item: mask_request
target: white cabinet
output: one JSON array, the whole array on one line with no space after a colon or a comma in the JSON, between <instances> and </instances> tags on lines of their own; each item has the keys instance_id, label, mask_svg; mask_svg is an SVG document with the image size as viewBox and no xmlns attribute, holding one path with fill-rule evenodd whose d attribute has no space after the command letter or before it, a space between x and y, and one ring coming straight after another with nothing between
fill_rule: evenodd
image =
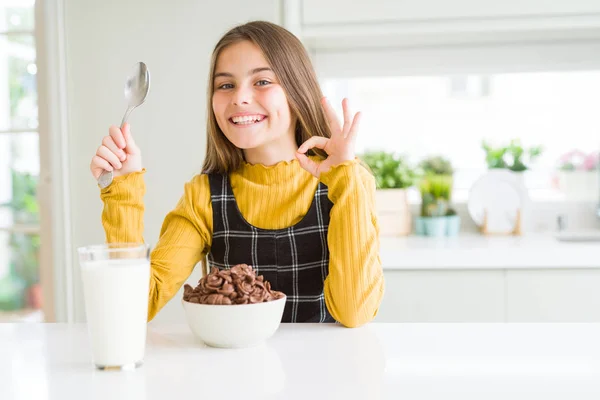
<instances>
[{"instance_id":1,"label":"white cabinet","mask_svg":"<svg viewBox=\"0 0 600 400\"><path fill-rule=\"evenodd\" d=\"M435 0L406 1L390 0L357 0L350 2L346 0L302 0L301 5L302 24L307 25L321 25L378 23L424 23L437 21L462 22L475 19L531 18L600 14L600 2L596 0L507 0L503 1L481 0L455 0L451 1Z\"/></svg>"},{"instance_id":2,"label":"white cabinet","mask_svg":"<svg viewBox=\"0 0 600 400\"><path fill-rule=\"evenodd\" d=\"M354 48L386 48L475 43L487 43L552 42L569 39L598 39L600 26L600 0L507 0L503 1L481 0L455 0L451 1L437 0L404 1L392 0L355 0L350 2L346 0L291 0L286 5L285 26L301 37L303 41L312 51L319 52L337 51Z\"/></svg>"},{"instance_id":3,"label":"white cabinet","mask_svg":"<svg viewBox=\"0 0 600 400\"><path fill-rule=\"evenodd\" d=\"M589 268L523 269L519 268L499 269L481 269L384 270L386 285L385 295L375 322L600 322L600 269Z\"/></svg>"},{"instance_id":4,"label":"white cabinet","mask_svg":"<svg viewBox=\"0 0 600 400\"><path fill-rule=\"evenodd\" d=\"M504 272L500 270L453 270L449 271L433 270L385 270L385 276L386 284L385 295L375 321L380 322L504 322Z\"/></svg>"},{"instance_id":5,"label":"white cabinet","mask_svg":"<svg viewBox=\"0 0 600 400\"><path fill-rule=\"evenodd\" d=\"M600 322L600 270L592 269L537 270L531 269L529 270L508 270L506 275L507 291L507 322Z\"/></svg>"},{"instance_id":6,"label":"white cabinet","mask_svg":"<svg viewBox=\"0 0 600 400\"><path fill-rule=\"evenodd\" d=\"M600 322L600 242L581 243L558 241L552 233L529 234L521 236L501 236L464 233L455 238L432 238L417 236L381 238L381 257L386 284L385 295L375 321L386 322Z\"/></svg>"}]
</instances>

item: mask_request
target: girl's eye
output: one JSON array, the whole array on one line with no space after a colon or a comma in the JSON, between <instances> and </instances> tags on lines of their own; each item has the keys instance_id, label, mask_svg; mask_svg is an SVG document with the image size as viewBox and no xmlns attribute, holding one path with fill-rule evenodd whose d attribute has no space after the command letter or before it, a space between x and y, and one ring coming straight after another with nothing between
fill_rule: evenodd
<instances>
[{"instance_id":1,"label":"girl's eye","mask_svg":"<svg viewBox=\"0 0 600 400\"><path fill-rule=\"evenodd\" d=\"M264 86L270 84L271 82L267 80L261 80L257 82L256 85L260 86Z\"/></svg>"},{"instance_id":2,"label":"girl's eye","mask_svg":"<svg viewBox=\"0 0 600 400\"><path fill-rule=\"evenodd\" d=\"M229 89L233 88L233 85L229 83L224 83L226 84L223 84L217 87L217 89Z\"/></svg>"}]
</instances>

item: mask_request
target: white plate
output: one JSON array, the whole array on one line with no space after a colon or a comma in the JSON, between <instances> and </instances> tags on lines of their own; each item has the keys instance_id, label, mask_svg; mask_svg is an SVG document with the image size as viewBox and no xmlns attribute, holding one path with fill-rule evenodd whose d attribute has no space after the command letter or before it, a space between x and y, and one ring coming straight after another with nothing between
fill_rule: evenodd
<instances>
[{"instance_id":1,"label":"white plate","mask_svg":"<svg viewBox=\"0 0 600 400\"><path fill-rule=\"evenodd\" d=\"M501 233L508 233L512 232L517 221L517 211L522 210L525 202L521 188L518 181L509 171L499 170L491 170L476 181L473 185L470 190L468 201L468 210L471 217L476 224L480 227L483 225L484 213L487 209L487 226L488 232Z\"/></svg>"}]
</instances>

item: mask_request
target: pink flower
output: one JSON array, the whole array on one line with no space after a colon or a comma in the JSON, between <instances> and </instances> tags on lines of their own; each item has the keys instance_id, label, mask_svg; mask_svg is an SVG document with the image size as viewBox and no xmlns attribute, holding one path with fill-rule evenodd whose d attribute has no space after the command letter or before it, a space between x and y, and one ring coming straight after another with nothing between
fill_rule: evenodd
<instances>
[{"instance_id":1,"label":"pink flower","mask_svg":"<svg viewBox=\"0 0 600 400\"><path fill-rule=\"evenodd\" d=\"M572 162L578 158L582 159L586 157L585 153L579 150L571 150L571 151L564 154L560 157L560 161L561 163Z\"/></svg>"},{"instance_id":2,"label":"pink flower","mask_svg":"<svg viewBox=\"0 0 600 400\"><path fill-rule=\"evenodd\" d=\"M577 170L588 169L584 165L586 161L590 156L586 155L583 151L577 150L572 150L564 154L559 158L558 167L559 169L573 171Z\"/></svg>"},{"instance_id":3,"label":"pink flower","mask_svg":"<svg viewBox=\"0 0 600 400\"><path fill-rule=\"evenodd\" d=\"M600 157L600 153L598 152L593 152L586 156L582 164L584 170L589 171L594 170L598 168L599 159Z\"/></svg>"}]
</instances>

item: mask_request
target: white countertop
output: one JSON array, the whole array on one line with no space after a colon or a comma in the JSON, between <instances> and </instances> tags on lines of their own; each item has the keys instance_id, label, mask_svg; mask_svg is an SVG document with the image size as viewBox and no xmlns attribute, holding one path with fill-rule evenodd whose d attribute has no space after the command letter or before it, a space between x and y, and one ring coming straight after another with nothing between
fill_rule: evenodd
<instances>
[{"instance_id":1,"label":"white countertop","mask_svg":"<svg viewBox=\"0 0 600 400\"><path fill-rule=\"evenodd\" d=\"M384 270L425 269L503 269L552 268L600 268L600 242L566 242L557 240L552 234L526 234L522 236L489 236L473 233L450 237L437 238L418 236L394 237L381 237L380 255Z\"/></svg>"},{"instance_id":2,"label":"white countertop","mask_svg":"<svg viewBox=\"0 0 600 400\"><path fill-rule=\"evenodd\" d=\"M186 325L156 326L150 324L145 364L135 371L114 372L98 371L92 366L86 326L81 324L0 324L0 400L51 400L225 399L425 399L545 399L600 399L600 324L372 324L356 329L348 329L332 324L282 324L274 336L263 345L249 349L231 350L209 348L194 340Z\"/></svg>"}]
</instances>

